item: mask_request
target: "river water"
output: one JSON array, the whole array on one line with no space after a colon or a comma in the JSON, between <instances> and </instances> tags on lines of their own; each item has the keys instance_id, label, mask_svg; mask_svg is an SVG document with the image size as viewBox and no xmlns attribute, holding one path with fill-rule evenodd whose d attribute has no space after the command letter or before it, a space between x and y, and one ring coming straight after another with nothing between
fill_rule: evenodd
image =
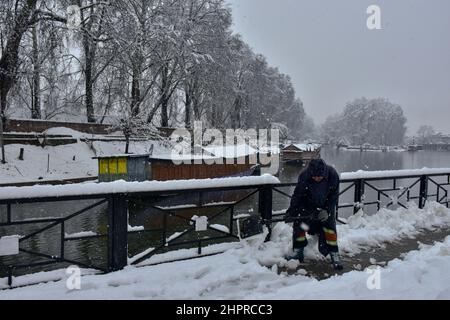
<instances>
[{"instance_id":1,"label":"river water","mask_svg":"<svg viewBox=\"0 0 450 320\"><path fill-rule=\"evenodd\" d=\"M326 162L336 168L338 172L345 172L361 170L371 171L380 170L417 169L425 167L432 168L450 168L450 152L421 151L417 152L383 152L371 151L363 152L357 151L339 150L332 148L323 148L321 155ZM64 217L96 201L67 201L42 204L13 205L13 218L20 219L51 217ZM105 267L106 258L106 238L91 240L80 240L65 242L65 252L67 258L89 264ZM69 234L85 231L92 231L102 235L106 232L106 204L91 210L67 223L65 232ZM58 255L60 251L60 227L56 226L20 244L24 248L52 255ZM161 232L129 235L129 255L131 256L158 244L162 236ZM156 216L144 208L135 205L130 211L130 225L151 228L155 228L155 221L162 221L162 215ZM294 165L283 165L280 170L279 177L281 181L286 183L295 182L300 172L304 168ZM0 258L0 264L22 263L44 260L25 254L16 256ZM46 224L26 228L22 226L14 227L0 227L0 236L15 234L25 234ZM235 213L257 213L257 197L256 195L236 208ZM274 192L273 207L275 211L288 208L290 198ZM179 219L169 218L170 227L167 236L185 230L189 225ZM226 214L218 218L214 223L229 225L230 215ZM191 240L213 234L215 231L201 234L195 233L183 240ZM0 206L0 223L6 221L6 206ZM186 212L187 216L209 214L197 209ZM338 212L341 217L347 217L353 213L351 209ZM353 201L350 193L341 198L340 203ZM292 194L293 186L282 190L288 194ZM33 270L19 270L16 274L28 273ZM6 275L0 269L0 277ZM221 209L217 208L214 213Z\"/></svg>"}]
</instances>

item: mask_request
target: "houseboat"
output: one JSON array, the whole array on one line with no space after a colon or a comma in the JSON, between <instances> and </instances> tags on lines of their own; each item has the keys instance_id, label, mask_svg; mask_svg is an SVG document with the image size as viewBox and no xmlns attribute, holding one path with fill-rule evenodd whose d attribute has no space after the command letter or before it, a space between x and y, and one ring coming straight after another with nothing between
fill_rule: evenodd
<instances>
[{"instance_id":1,"label":"houseboat","mask_svg":"<svg viewBox=\"0 0 450 320\"><path fill-rule=\"evenodd\" d=\"M303 166L307 166L312 159L317 159L321 157L320 153L321 151L321 145L309 143L310 144L290 144L286 146L282 149L281 157L283 162L289 164L299 164Z\"/></svg>"}]
</instances>

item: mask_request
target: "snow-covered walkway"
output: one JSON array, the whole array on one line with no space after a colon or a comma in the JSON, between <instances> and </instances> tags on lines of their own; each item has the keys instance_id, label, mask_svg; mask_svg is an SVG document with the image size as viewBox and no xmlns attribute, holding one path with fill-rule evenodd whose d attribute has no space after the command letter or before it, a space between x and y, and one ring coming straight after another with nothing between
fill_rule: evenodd
<instances>
[{"instance_id":1,"label":"snow-covered walkway","mask_svg":"<svg viewBox=\"0 0 450 320\"><path fill-rule=\"evenodd\" d=\"M414 250L388 262L379 271L367 270L356 270L333 276L321 281L306 275L306 270L300 270L294 275L289 275L285 272L279 273L278 268L288 265L282 257L288 252L291 242L291 226L280 222L274 227L272 241L263 244L263 236L257 237L250 242L238 243L222 254L204 258L143 267L129 267L119 272L103 275L86 275L81 278L81 290L68 291L65 280L9 290L0 291L0 299L331 299L450 299L450 236L431 245L419 245L419 250ZM431 202L422 211L412 204L409 209L383 210L373 216L365 216L362 212L348 220L348 225L338 227L341 250L346 257L354 257L371 249L382 250L392 242L404 238L412 238L446 229L450 226L450 210L439 204ZM314 261L320 258L313 238L306 253L307 258ZM44 279L45 274L27 276ZM0 285L4 285L5 279L1 279Z\"/></svg>"}]
</instances>

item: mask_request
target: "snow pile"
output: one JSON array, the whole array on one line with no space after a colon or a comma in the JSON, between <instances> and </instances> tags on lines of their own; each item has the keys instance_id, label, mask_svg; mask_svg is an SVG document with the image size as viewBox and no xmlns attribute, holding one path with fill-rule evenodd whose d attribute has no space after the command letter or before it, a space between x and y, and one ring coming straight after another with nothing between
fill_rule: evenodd
<instances>
[{"instance_id":1,"label":"snow pile","mask_svg":"<svg viewBox=\"0 0 450 320\"><path fill-rule=\"evenodd\" d=\"M18 182L42 180L53 180L97 176L97 161L91 158L95 155L85 142L67 145L57 146L47 146L43 148L39 146L15 144L5 146L6 158L8 162L5 164L0 164L0 184ZM19 152L22 147L24 150L24 161L18 160Z\"/></svg>"},{"instance_id":2,"label":"snow pile","mask_svg":"<svg viewBox=\"0 0 450 320\"><path fill-rule=\"evenodd\" d=\"M50 128L45 131L44 134L49 135L66 135L71 136L76 139L93 137L92 136L92 134L85 133L81 132L65 127L53 127L55 128Z\"/></svg>"},{"instance_id":3,"label":"snow pile","mask_svg":"<svg viewBox=\"0 0 450 320\"><path fill-rule=\"evenodd\" d=\"M321 281L299 274L295 276L287 276L261 266L255 261L241 261L236 258L236 252L231 250L223 254L205 258L140 268L128 267L121 271L104 275L86 275L81 277L81 290L69 290L66 286L66 275L61 281L10 290L0 291L0 299L212 299L262 299L266 300L281 299L297 300L304 299L450 299L450 236L443 242L428 246L422 246L419 251L413 251L407 254L403 260L396 259L388 263L386 267L378 269L379 283L372 280L374 273L368 269L361 271L353 271ZM50 279L49 275L41 274L42 279Z\"/></svg>"},{"instance_id":4,"label":"snow pile","mask_svg":"<svg viewBox=\"0 0 450 320\"><path fill-rule=\"evenodd\" d=\"M376 246L384 242L396 240L403 238L412 238L419 233L421 229L432 230L439 227L450 226L450 210L444 206L436 202L428 202L423 210L419 209L416 203L410 201L408 209L400 208L394 211L386 209L382 209L374 215L368 216L361 211L347 219L347 225L339 225L338 230L340 237L339 241L341 249L350 255L355 254L360 252L362 248L369 246Z\"/></svg>"},{"instance_id":5,"label":"snow pile","mask_svg":"<svg viewBox=\"0 0 450 320\"><path fill-rule=\"evenodd\" d=\"M402 238L412 238L423 230L433 230L440 227L450 226L450 210L441 204L434 202L428 202L423 210L419 209L415 203L411 202L408 209L401 208L394 210L382 209L377 214L369 216L364 214L362 210L355 215L347 219L348 224L344 225L338 225L338 240L341 253L348 256L352 256L359 253L363 250L368 248L381 246L383 243L398 240ZM287 262L284 258L291 253L292 243L292 226L285 223L277 223L272 230L271 242L261 243L259 250L254 250L255 247L249 247L247 251L242 251L242 259L246 260L253 259L257 260L262 265L269 267L276 265L281 266L286 266ZM309 246L304 250L306 259L324 259L318 250L317 237L308 235Z\"/></svg>"}]
</instances>

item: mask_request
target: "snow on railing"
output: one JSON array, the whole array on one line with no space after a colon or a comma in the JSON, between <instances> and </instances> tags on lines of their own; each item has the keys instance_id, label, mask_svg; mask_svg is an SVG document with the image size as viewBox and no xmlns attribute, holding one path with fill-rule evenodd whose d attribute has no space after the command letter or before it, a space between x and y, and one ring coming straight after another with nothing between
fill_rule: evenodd
<instances>
[{"instance_id":1,"label":"snow on railing","mask_svg":"<svg viewBox=\"0 0 450 320\"><path fill-rule=\"evenodd\" d=\"M115 194L155 192L219 188L247 187L262 185L273 185L280 184L279 179L271 175L266 174L261 176L208 179L165 181L126 182L122 180L108 183L85 183L66 185L39 185L23 187L0 187L0 200L7 200L37 198L55 198L69 196L84 196ZM400 170L346 172L340 174L341 180L369 179L378 178L404 177L427 175L450 175L450 168L442 168L436 169L422 168L424 169Z\"/></svg>"},{"instance_id":2,"label":"snow on railing","mask_svg":"<svg viewBox=\"0 0 450 320\"><path fill-rule=\"evenodd\" d=\"M374 171L362 171L362 170L354 172L345 172L340 174L340 178L343 180L366 179L380 178L403 177L415 176L428 175L441 175L450 174L450 168L438 168L436 169L424 168L422 169L418 169L396 170Z\"/></svg>"},{"instance_id":3,"label":"snow on railing","mask_svg":"<svg viewBox=\"0 0 450 320\"><path fill-rule=\"evenodd\" d=\"M87 238L95 236L99 235L98 234L92 231L82 231L84 232L80 232L71 234L65 233L65 239L76 239Z\"/></svg>"},{"instance_id":4,"label":"snow on railing","mask_svg":"<svg viewBox=\"0 0 450 320\"><path fill-rule=\"evenodd\" d=\"M163 181L127 182L122 180L106 183L87 183L67 185L40 185L25 187L4 187L0 188L0 200L26 199L33 198L49 198L69 196L80 196L112 194L139 193L166 191L191 190L200 189L238 187L278 184L280 183L279 179L271 175L266 174L261 176L223 178L211 179Z\"/></svg>"}]
</instances>

